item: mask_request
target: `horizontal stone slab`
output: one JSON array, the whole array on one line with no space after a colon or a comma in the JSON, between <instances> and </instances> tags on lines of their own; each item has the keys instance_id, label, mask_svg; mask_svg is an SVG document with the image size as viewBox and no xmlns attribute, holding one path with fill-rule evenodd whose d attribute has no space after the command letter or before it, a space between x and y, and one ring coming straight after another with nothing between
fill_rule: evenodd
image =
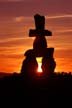
<instances>
[{"instance_id":1,"label":"horizontal stone slab","mask_svg":"<svg viewBox=\"0 0 72 108\"><path fill-rule=\"evenodd\" d=\"M44 57L44 56L48 57L52 57L54 52L54 48L52 47L50 48L46 48L44 52L44 50L42 51L38 50L40 51L33 50L35 49L30 49L25 52L24 56L33 57Z\"/></svg>"}]
</instances>

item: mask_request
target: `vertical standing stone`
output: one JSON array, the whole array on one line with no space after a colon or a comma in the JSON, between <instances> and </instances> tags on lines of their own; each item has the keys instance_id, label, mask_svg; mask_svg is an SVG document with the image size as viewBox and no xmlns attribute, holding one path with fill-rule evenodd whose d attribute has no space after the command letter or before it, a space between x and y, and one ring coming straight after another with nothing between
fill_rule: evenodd
<instances>
[{"instance_id":1,"label":"vertical standing stone","mask_svg":"<svg viewBox=\"0 0 72 108\"><path fill-rule=\"evenodd\" d=\"M44 57L43 55L42 63L42 67L43 71L46 76L52 75L56 66L56 61L55 63L53 55L54 51L54 48L48 48L46 51Z\"/></svg>"}]
</instances>

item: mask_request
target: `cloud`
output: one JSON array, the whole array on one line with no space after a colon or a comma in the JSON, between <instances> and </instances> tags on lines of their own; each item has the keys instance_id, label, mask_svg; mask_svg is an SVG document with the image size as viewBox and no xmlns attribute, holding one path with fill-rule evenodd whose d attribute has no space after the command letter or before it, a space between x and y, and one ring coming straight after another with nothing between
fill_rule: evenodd
<instances>
[{"instance_id":1,"label":"cloud","mask_svg":"<svg viewBox=\"0 0 72 108\"><path fill-rule=\"evenodd\" d=\"M16 17L13 19L17 22L21 22L24 21L24 16L18 16L20 17Z\"/></svg>"},{"instance_id":2,"label":"cloud","mask_svg":"<svg viewBox=\"0 0 72 108\"><path fill-rule=\"evenodd\" d=\"M18 54L6 54L0 55L0 57L4 58L2 57L6 58L10 58L11 59L12 58L17 59L21 59L25 56L22 54L16 53Z\"/></svg>"},{"instance_id":3,"label":"cloud","mask_svg":"<svg viewBox=\"0 0 72 108\"><path fill-rule=\"evenodd\" d=\"M35 1L33 0L7 0L7 1L11 2L9 1L13 2L17 2L26 1L26 2Z\"/></svg>"},{"instance_id":4,"label":"cloud","mask_svg":"<svg viewBox=\"0 0 72 108\"><path fill-rule=\"evenodd\" d=\"M20 2L25 0L0 0L0 2Z\"/></svg>"},{"instance_id":5,"label":"cloud","mask_svg":"<svg viewBox=\"0 0 72 108\"><path fill-rule=\"evenodd\" d=\"M7 39L3 41L0 41L0 47L8 47L17 46L18 47L22 45L25 46L29 46L27 47L31 46L33 41L32 38L10 38L12 39Z\"/></svg>"},{"instance_id":6,"label":"cloud","mask_svg":"<svg viewBox=\"0 0 72 108\"><path fill-rule=\"evenodd\" d=\"M66 1L68 0L61 0L63 1L59 0L61 1L55 0L23 0L23 3L22 1L16 2L13 0L13 2L8 1L10 2L0 2L0 16L9 16L7 17L12 16L32 16L36 13L39 13L43 15L54 15L63 14L67 14L68 12L68 14L72 13L72 4L71 6L72 2L71 0Z\"/></svg>"},{"instance_id":7,"label":"cloud","mask_svg":"<svg viewBox=\"0 0 72 108\"><path fill-rule=\"evenodd\" d=\"M72 29L66 29L64 30L59 30L55 31L56 34L63 35L72 35Z\"/></svg>"},{"instance_id":8,"label":"cloud","mask_svg":"<svg viewBox=\"0 0 72 108\"><path fill-rule=\"evenodd\" d=\"M14 2L22 2L20 1L26 2L30 2L35 0L7 0L7 1L11 2L9 1Z\"/></svg>"},{"instance_id":9,"label":"cloud","mask_svg":"<svg viewBox=\"0 0 72 108\"><path fill-rule=\"evenodd\" d=\"M63 15L53 16L46 16L46 19L55 19L68 18L72 18L72 14L65 14L67 15Z\"/></svg>"},{"instance_id":10,"label":"cloud","mask_svg":"<svg viewBox=\"0 0 72 108\"><path fill-rule=\"evenodd\" d=\"M46 19L61 19L68 18L72 18L72 14L67 14L65 15L60 15L52 16L48 15L50 16L45 16ZM27 20L25 19L32 20L32 17L19 16L18 17L14 17L14 21L19 22L25 21L24 20L24 19Z\"/></svg>"}]
</instances>

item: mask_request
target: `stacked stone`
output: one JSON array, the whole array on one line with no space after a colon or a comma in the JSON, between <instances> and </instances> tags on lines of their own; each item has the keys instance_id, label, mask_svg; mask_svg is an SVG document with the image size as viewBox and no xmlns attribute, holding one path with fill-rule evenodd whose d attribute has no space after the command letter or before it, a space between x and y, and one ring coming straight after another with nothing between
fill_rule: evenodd
<instances>
[{"instance_id":1,"label":"stacked stone","mask_svg":"<svg viewBox=\"0 0 72 108\"><path fill-rule=\"evenodd\" d=\"M50 31L46 30L45 29L45 17L43 16L41 16L37 14L34 16L36 28L36 30L32 30L32 29L30 30L29 35L31 37L36 36L36 37L33 44L33 49L31 49L25 52L24 56L26 57L22 64L21 73L25 75L32 76L34 76L36 73L38 66L36 59L36 57L40 57L44 58L42 60L42 64L43 74L47 76L48 75L52 74L54 71L56 64L53 57L54 49L55 48L47 48L47 43L45 37L46 36L51 36L52 34Z\"/></svg>"}]
</instances>

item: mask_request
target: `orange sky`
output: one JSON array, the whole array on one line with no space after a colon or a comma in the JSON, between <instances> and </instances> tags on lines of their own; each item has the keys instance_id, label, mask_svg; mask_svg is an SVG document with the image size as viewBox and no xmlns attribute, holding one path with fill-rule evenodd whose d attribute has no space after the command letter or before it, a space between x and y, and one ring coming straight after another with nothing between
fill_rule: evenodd
<instances>
[{"instance_id":1,"label":"orange sky","mask_svg":"<svg viewBox=\"0 0 72 108\"><path fill-rule=\"evenodd\" d=\"M45 15L46 20L46 24L45 28L52 31L53 35L52 37L46 37L48 45L48 47L53 47L55 48L54 55L56 62L57 66L55 71L58 71L63 72L61 71L67 72L72 71L72 12L71 1L69 0L66 1L65 0L61 1L57 2L57 0L54 1L56 2L50 2L53 0L47 0L49 1L48 4L50 5L47 5L47 1L46 0L42 0L41 4L40 1L41 0L33 2L33 0L28 0L24 2L9 2L6 0L4 2L0 2L0 40L0 72L10 72L8 73L16 72L20 72L21 67L24 56L25 51L32 48L32 46L34 38L30 38L28 35L29 33L29 29L33 28L33 29L35 28L33 15L37 13L35 12L42 14L40 15ZM64 2L64 1L65 1L65 5ZM62 7L60 6L62 5ZM35 5L35 9L34 7ZM60 8L61 7L61 10Z\"/></svg>"}]
</instances>

